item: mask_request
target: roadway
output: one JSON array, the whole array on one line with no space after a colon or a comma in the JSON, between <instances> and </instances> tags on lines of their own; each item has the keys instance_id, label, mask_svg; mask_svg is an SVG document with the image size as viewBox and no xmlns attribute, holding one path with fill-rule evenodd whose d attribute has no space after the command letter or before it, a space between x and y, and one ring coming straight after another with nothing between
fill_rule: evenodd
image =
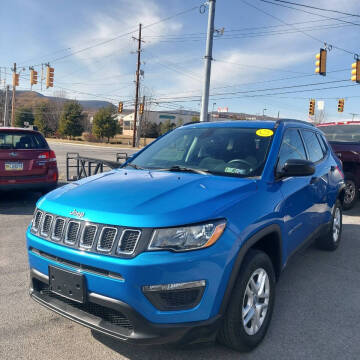
<instances>
[{"instance_id":1,"label":"roadway","mask_svg":"<svg viewBox=\"0 0 360 360\"><path fill-rule=\"evenodd\" d=\"M360 297L359 277L360 273L360 201L353 210L345 212L342 244L338 250L332 253L320 251L311 247L294 256L290 261L277 286L277 298L272 322L268 334L260 347L250 354L241 355L217 344L194 345L179 349L166 346L145 347L128 345L98 334L94 334L89 330L49 311L31 300L28 295L28 268L24 232L31 219L39 193L19 193L0 194L0 359L8 360L107 359L115 360L122 359L177 359L186 360L190 358L211 360L250 359L265 360L298 359L358 359L360 351L359 333L360 329L359 301ZM113 159L112 154L119 150L67 145L52 144L59 160L61 172L66 151L77 151L88 156Z\"/></svg>"}]
</instances>

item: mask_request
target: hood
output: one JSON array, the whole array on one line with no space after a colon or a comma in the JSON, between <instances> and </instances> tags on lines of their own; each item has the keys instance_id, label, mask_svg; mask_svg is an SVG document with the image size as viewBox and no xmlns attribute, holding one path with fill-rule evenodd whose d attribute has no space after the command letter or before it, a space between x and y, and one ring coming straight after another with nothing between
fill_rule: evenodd
<instances>
[{"instance_id":1,"label":"hood","mask_svg":"<svg viewBox=\"0 0 360 360\"><path fill-rule=\"evenodd\" d=\"M159 227L189 224L222 217L225 209L254 192L257 188L255 180L242 178L174 172L119 169L87 178L64 186L48 194L39 201L38 207L46 211L63 216L76 218L76 215L70 215L70 212L83 215L82 219L95 222L136 227Z\"/></svg>"}]
</instances>

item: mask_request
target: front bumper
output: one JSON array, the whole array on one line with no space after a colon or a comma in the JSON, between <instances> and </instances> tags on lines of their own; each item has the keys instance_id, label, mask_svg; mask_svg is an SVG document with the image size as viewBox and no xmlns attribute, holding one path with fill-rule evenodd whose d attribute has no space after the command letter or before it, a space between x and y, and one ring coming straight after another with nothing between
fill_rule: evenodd
<instances>
[{"instance_id":1,"label":"front bumper","mask_svg":"<svg viewBox=\"0 0 360 360\"><path fill-rule=\"evenodd\" d=\"M47 275L43 274L31 268L30 273L31 282L30 289L30 295L35 301L53 311L67 318L94 330L126 342L146 345L155 344L184 343L191 343L201 341L205 341L212 338L216 332L221 322L221 317L218 315L210 320L195 322L171 324L158 324L152 323L142 316L127 304L119 300L100 295L92 292L87 294L87 303L83 305L60 297L51 293L48 289L49 279Z\"/></svg>"}]
</instances>

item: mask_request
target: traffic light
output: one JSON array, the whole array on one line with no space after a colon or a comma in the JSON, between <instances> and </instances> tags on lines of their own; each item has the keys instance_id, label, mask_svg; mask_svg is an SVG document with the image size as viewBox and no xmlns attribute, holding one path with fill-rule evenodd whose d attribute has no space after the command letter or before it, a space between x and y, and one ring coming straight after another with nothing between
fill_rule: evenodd
<instances>
[{"instance_id":1,"label":"traffic light","mask_svg":"<svg viewBox=\"0 0 360 360\"><path fill-rule=\"evenodd\" d=\"M344 99L339 99L338 104L338 112L343 112L344 110Z\"/></svg>"},{"instance_id":2,"label":"traffic light","mask_svg":"<svg viewBox=\"0 0 360 360\"><path fill-rule=\"evenodd\" d=\"M315 73L325 76L326 76L326 68L327 54L327 50L323 49L320 49L320 53L316 54L316 61L315 65L316 65Z\"/></svg>"},{"instance_id":3,"label":"traffic light","mask_svg":"<svg viewBox=\"0 0 360 360\"><path fill-rule=\"evenodd\" d=\"M351 80L356 82L359 83L360 83L360 61L358 58L355 63L352 64L352 75Z\"/></svg>"},{"instance_id":4,"label":"traffic light","mask_svg":"<svg viewBox=\"0 0 360 360\"><path fill-rule=\"evenodd\" d=\"M31 85L34 85L38 83L38 75L37 71L36 71L32 69L31 71L30 69L30 81Z\"/></svg>"},{"instance_id":5,"label":"traffic light","mask_svg":"<svg viewBox=\"0 0 360 360\"><path fill-rule=\"evenodd\" d=\"M313 99L310 100L309 109L309 115L311 116L315 114L315 100Z\"/></svg>"},{"instance_id":6,"label":"traffic light","mask_svg":"<svg viewBox=\"0 0 360 360\"><path fill-rule=\"evenodd\" d=\"M139 113L142 114L143 114L144 110L144 105L142 102L139 107Z\"/></svg>"},{"instance_id":7,"label":"traffic light","mask_svg":"<svg viewBox=\"0 0 360 360\"><path fill-rule=\"evenodd\" d=\"M13 87L19 86L19 74L18 74L14 72L13 73Z\"/></svg>"},{"instance_id":8,"label":"traffic light","mask_svg":"<svg viewBox=\"0 0 360 360\"><path fill-rule=\"evenodd\" d=\"M54 77L54 68L53 68L49 66L47 67L46 82L46 88L53 87Z\"/></svg>"},{"instance_id":9,"label":"traffic light","mask_svg":"<svg viewBox=\"0 0 360 360\"><path fill-rule=\"evenodd\" d=\"M123 102L119 102L118 107L118 113L122 113L123 111Z\"/></svg>"}]
</instances>

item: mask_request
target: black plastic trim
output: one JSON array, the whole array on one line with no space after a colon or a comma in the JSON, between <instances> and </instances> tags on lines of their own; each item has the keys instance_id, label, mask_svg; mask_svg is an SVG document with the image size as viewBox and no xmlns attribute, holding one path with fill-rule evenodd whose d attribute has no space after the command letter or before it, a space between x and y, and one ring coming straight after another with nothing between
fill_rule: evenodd
<instances>
[{"instance_id":1,"label":"black plastic trim","mask_svg":"<svg viewBox=\"0 0 360 360\"><path fill-rule=\"evenodd\" d=\"M133 327L132 331L110 324L95 316L87 313L55 298L42 294L34 288L34 278L46 284L46 280L32 269L30 271L31 282L30 289L30 295L35 301L53 311L69 319L94 330L129 343L148 345L176 343L185 343L196 342L200 340L209 339L214 337L221 323L221 319L220 315L204 321L184 323L168 324L156 324L149 321L127 304L119 300L109 298L98 294L90 293L87 294L89 301L97 304L120 312L126 316L130 321Z\"/></svg>"},{"instance_id":2,"label":"black plastic trim","mask_svg":"<svg viewBox=\"0 0 360 360\"><path fill-rule=\"evenodd\" d=\"M276 233L278 235L280 242L280 263L282 258L282 240L281 231L279 225L273 224L262 229L248 239L244 241L243 245L239 251L232 270L223 299L221 304L219 313L222 315L226 313L227 306L229 302L231 295L233 289L241 267L244 258L248 250L264 237L272 233ZM275 268L278 264L274 264Z\"/></svg>"}]
</instances>

